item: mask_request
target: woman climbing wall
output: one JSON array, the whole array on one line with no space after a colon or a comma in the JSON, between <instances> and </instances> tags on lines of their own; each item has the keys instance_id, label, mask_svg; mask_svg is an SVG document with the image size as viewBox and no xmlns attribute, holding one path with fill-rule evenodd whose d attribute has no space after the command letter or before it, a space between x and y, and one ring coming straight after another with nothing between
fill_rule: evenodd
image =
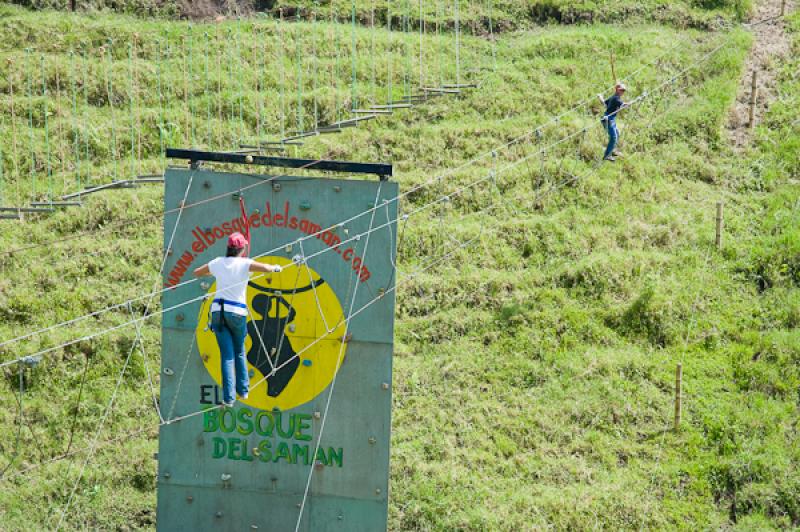
<instances>
[{"instance_id":1,"label":"woman climbing wall","mask_svg":"<svg viewBox=\"0 0 800 532\"><path fill-rule=\"evenodd\" d=\"M245 257L249 242L241 233L235 232L228 239L226 256L217 258L194 270L194 275L198 277L212 275L216 278L216 288L215 297L211 306L211 328L215 334L220 351L223 392L223 403L230 407L234 401L234 389L239 398L246 399L249 393L249 378L245 353L245 339L247 335L247 319L248 311L246 295L250 272L278 273L283 269L278 265L262 264Z\"/></svg>"}]
</instances>

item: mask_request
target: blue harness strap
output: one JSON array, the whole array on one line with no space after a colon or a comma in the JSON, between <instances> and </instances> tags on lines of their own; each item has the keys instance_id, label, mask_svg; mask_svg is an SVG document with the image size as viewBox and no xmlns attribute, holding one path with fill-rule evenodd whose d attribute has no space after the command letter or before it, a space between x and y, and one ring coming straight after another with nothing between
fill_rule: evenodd
<instances>
[{"instance_id":1,"label":"blue harness strap","mask_svg":"<svg viewBox=\"0 0 800 532\"><path fill-rule=\"evenodd\" d=\"M213 300L214 303L218 303L223 309L225 305L228 305L237 307L247 309L248 307L246 304L219 298Z\"/></svg>"},{"instance_id":2,"label":"blue harness strap","mask_svg":"<svg viewBox=\"0 0 800 532\"><path fill-rule=\"evenodd\" d=\"M230 330L231 329L226 320L224 315L225 311L225 305L228 305L246 309L249 307L246 304L228 300L222 298L218 298L213 300L212 304L216 303L220 305L220 317L222 324ZM211 306L209 306L209 316L208 323L211 324Z\"/></svg>"}]
</instances>

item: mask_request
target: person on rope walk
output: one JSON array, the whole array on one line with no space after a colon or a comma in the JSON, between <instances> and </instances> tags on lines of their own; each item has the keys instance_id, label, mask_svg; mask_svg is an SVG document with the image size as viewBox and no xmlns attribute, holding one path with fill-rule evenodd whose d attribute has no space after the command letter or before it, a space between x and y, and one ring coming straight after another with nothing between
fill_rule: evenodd
<instances>
[{"instance_id":1,"label":"person on rope walk","mask_svg":"<svg viewBox=\"0 0 800 532\"><path fill-rule=\"evenodd\" d=\"M248 308L246 295L250 272L280 273L282 269L280 265L262 264L246 257L246 251L249 243L243 234L235 232L228 239L226 256L216 258L194 270L194 275L198 277L213 275L216 280L216 289L211 307L210 326L216 337L220 352L223 395L223 404L230 407L234 402L234 390L240 399L247 399L249 392L249 379L245 349L245 341L247 334L247 324Z\"/></svg>"},{"instance_id":2,"label":"person on rope walk","mask_svg":"<svg viewBox=\"0 0 800 532\"><path fill-rule=\"evenodd\" d=\"M619 112L628 106L621 100L626 91L626 85L618 82L615 86L615 94L605 100L602 95L598 94L598 98L606 107L604 115L601 120L608 133L609 141L603 159L607 161L615 161L615 155L619 157L619 153L615 152L619 137L619 131L616 123L616 119Z\"/></svg>"}]
</instances>

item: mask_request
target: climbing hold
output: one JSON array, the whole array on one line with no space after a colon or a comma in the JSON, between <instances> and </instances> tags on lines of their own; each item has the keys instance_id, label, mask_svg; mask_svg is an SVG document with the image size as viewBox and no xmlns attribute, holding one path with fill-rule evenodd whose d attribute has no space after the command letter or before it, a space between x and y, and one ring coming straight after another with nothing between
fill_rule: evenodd
<instances>
[{"instance_id":1,"label":"climbing hold","mask_svg":"<svg viewBox=\"0 0 800 532\"><path fill-rule=\"evenodd\" d=\"M312 361L308 359L304 359L302 362L303 366L309 367L312 365Z\"/></svg>"},{"instance_id":2,"label":"climbing hold","mask_svg":"<svg viewBox=\"0 0 800 532\"><path fill-rule=\"evenodd\" d=\"M253 156L251 155L247 155L245 158L245 159L248 164L253 163Z\"/></svg>"}]
</instances>

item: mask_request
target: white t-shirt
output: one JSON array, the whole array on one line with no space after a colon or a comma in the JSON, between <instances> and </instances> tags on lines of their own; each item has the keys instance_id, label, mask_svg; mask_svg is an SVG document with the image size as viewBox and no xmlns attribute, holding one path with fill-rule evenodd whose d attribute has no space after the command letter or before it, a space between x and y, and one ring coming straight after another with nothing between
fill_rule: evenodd
<instances>
[{"instance_id":1,"label":"white t-shirt","mask_svg":"<svg viewBox=\"0 0 800 532\"><path fill-rule=\"evenodd\" d=\"M247 286L250 275L249 268L254 261L248 258L238 257L219 257L209 262L208 266L211 273L216 279L216 292L213 299L225 299L225 311L244 316L248 315L246 296ZM221 305L214 300L211 307L211 312L220 311Z\"/></svg>"}]
</instances>

